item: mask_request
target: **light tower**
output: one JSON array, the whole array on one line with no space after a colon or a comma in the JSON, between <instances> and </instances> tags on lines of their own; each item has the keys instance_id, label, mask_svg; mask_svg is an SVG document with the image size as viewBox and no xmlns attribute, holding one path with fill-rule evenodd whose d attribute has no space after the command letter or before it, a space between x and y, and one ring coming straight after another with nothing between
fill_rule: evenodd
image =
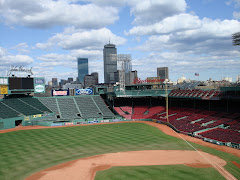
<instances>
[{"instance_id":1,"label":"light tower","mask_svg":"<svg viewBox=\"0 0 240 180\"><path fill-rule=\"evenodd\" d=\"M240 32L238 32L233 34L232 33L232 37L233 45L236 46L240 46Z\"/></svg>"},{"instance_id":2,"label":"light tower","mask_svg":"<svg viewBox=\"0 0 240 180\"><path fill-rule=\"evenodd\" d=\"M111 61L117 61L117 67L119 71L119 79L120 87L120 91L125 91L125 74L127 70L128 72L131 67L131 55L129 54L110 54Z\"/></svg>"}]
</instances>

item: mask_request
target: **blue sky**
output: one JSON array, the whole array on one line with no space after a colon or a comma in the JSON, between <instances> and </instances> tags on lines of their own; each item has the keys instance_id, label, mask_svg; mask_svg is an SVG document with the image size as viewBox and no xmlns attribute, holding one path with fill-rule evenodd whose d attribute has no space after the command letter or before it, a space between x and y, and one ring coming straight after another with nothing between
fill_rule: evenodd
<instances>
[{"instance_id":1,"label":"blue sky","mask_svg":"<svg viewBox=\"0 0 240 180\"><path fill-rule=\"evenodd\" d=\"M240 47L232 46L231 34L240 31L240 0L124 0L120 1L104 0L17 0L1 0L0 5L0 76L4 76L10 65L23 65L28 68L33 67L34 76L43 76L49 81L52 77L56 77L60 80L70 77L77 77L77 57L85 57L89 59L89 72L99 72L99 80L103 83L103 46L109 42L116 44L119 54L131 54L133 69L138 71L138 76L142 79L149 77L155 77L157 73L157 67L168 66L171 81L175 81L184 74L185 78L204 80L211 78L215 80L220 80L224 77L232 77L234 81L237 75L240 75ZM195 77L194 73L199 73L200 77Z\"/></svg>"}]
</instances>

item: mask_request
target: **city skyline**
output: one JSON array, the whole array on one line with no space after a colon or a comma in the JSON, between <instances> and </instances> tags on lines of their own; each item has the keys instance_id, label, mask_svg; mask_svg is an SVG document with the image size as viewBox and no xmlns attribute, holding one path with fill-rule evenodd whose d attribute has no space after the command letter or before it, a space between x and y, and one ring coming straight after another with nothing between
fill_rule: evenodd
<instances>
[{"instance_id":1,"label":"city skyline","mask_svg":"<svg viewBox=\"0 0 240 180\"><path fill-rule=\"evenodd\" d=\"M201 0L197 1L185 0L140 1L130 0L126 1L92 0L62 0L56 1L50 0L40 1L34 0L30 1L22 0L17 2L13 1L1 1L0 6L0 31L1 35L0 50L0 76L4 76L10 65L22 65L26 67L33 67L34 77L45 77L48 82L54 75L60 79L67 77L77 77L76 57L87 57L89 61L89 73L99 72L99 83L104 82L104 69L102 52L103 46L109 42L116 45L119 54L132 54L132 69L138 71L138 76L142 79L155 76L157 67L168 67L171 81L175 81L183 74L188 78L196 80L195 73L200 74L196 79L205 80L211 78L215 80L220 80L225 77L232 77L234 82L239 74L240 62L240 48L232 44L232 34L238 32L240 28L240 0Z\"/></svg>"}]
</instances>

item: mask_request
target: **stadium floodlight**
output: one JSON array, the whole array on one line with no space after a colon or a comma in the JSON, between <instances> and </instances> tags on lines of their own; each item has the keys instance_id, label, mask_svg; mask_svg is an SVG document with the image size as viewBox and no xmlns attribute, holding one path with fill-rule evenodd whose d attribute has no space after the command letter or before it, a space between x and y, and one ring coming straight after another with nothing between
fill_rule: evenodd
<instances>
[{"instance_id":1,"label":"stadium floodlight","mask_svg":"<svg viewBox=\"0 0 240 180\"><path fill-rule=\"evenodd\" d=\"M232 41L234 46L240 45L240 32L239 32L232 34Z\"/></svg>"},{"instance_id":2,"label":"stadium floodlight","mask_svg":"<svg viewBox=\"0 0 240 180\"><path fill-rule=\"evenodd\" d=\"M119 73L120 91L125 91L125 74L127 70L128 72L130 65L131 67L131 55L129 54L110 54L111 61L117 61L118 65Z\"/></svg>"}]
</instances>

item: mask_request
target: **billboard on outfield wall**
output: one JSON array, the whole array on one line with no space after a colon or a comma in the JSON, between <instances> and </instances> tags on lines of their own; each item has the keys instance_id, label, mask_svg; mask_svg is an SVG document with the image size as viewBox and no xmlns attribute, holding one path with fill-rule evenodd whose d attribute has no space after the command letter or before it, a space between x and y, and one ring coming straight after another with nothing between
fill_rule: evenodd
<instances>
[{"instance_id":1,"label":"billboard on outfield wall","mask_svg":"<svg viewBox=\"0 0 240 180\"><path fill-rule=\"evenodd\" d=\"M52 96L68 96L69 95L69 91L67 90L52 90Z\"/></svg>"},{"instance_id":2,"label":"billboard on outfield wall","mask_svg":"<svg viewBox=\"0 0 240 180\"><path fill-rule=\"evenodd\" d=\"M0 77L0 94L4 95L7 94L8 94L8 77Z\"/></svg>"},{"instance_id":3,"label":"billboard on outfield wall","mask_svg":"<svg viewBox=\"0 0 240 180\"><path fill-rule=\"evenodd\" d=\"M44 78L36 77L34 79L34 93L45 93L45 79Z\"/></svg>"},{"instance_id":4,"label":"billboard on outfield wall","mask_svg":"<svg viewBox=\"0 0 240 180\"><path fill-rule=\"evenodd\" d=\"M7 94L8 94L8 86L6 85L0 85L0 94L4 94L2 95Z\"/></svg>"},{"instance_id":5,"label":"billboard on outfield wall","mask_svg":"<svg viewBox=\"0 0 240 180\"><path fill-rule=\"evenodd\" d=\"M76 95L92 95L93 93L93 89L89 88L85 89L76 89Z\"/></svg>"}]
</instances>

